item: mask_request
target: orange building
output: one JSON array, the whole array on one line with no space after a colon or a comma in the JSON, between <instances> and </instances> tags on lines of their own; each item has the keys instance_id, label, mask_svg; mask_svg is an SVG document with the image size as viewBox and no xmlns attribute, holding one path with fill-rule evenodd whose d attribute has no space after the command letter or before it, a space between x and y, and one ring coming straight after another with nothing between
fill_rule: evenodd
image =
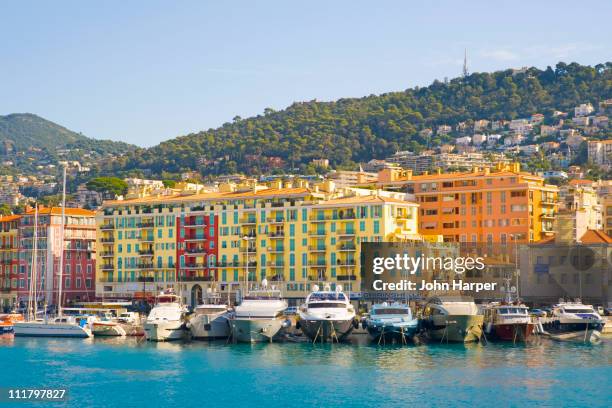
<instances>
[{"instance_id":1,"label":"orange building","mask_svg":"<svg viewBox=\"0 0 612 408\"><path fill-rule=\"evenodd\" d=\"M423 235L442 235L445 242L485 242L489 243L534 242L553 236L553 223L556 212L558 190L557 186L544 184L544 178L520 171L520 164L498 164L494 169L484 168L476 168L471 172L426 174L414 177L411 171L399 169L384 169L380 171L377 186L389 190L398 190L414 194L419 205L419 233Z\"/></svg>"}]
</instances>

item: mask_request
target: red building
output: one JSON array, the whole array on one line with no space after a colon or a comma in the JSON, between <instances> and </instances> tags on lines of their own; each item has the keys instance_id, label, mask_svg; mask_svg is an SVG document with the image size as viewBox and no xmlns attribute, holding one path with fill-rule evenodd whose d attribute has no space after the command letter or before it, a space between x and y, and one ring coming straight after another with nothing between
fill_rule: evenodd
<instances>
[{"instance_id":1,"label":"red building","mask_svg":"<svg viewBox=\"0 0 612 408\"><path fill-rule=\"evenodd\" d=\"M39 207L38 213L37 244L37 265L36 270L38 278L39 300L43 300L49 304L56 304L59 285L61 251L63 251L62 296L64 304L79 301L95 300L95 255L96 227L95 212L83 209L65 208L65 225L62 244L62 234L61 223L62 207ZM17 292L19 301L27 302L30 275L32 269L35 223L36 214L34 209L29 209L21 217L19 225L20 255L18 273L18 287Z\"/></svg>"}]
</instances>

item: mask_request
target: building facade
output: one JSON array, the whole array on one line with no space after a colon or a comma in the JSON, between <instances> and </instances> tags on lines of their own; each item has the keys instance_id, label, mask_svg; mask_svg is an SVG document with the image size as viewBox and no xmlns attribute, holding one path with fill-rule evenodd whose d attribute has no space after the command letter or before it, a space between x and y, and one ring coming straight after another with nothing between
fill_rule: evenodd
<instances>
[{"instance_id":1,"label":"building facade","mask_svg":"<svg viewBox=\"0 0 612 408\"><path fill-rule=\"evenodd\" d=\"M59 284L61 256L63 250L62 293L62 304L68 304L72 302L94 300L95 296L96 253L96 235L95 212L76 208L65 208L64 231L62 235L62 207L40 207L37 212L33 209L28 209L21 217L19 225L19 236L20 240L17 293L19 302L26 302L29 295L29 285L33 270L37 274L38 300L51 304L57 304L57 294L59 290ZM33 256L35 231L37 236L36 257Z\"/></svg>"},{"instance_id":2,"label":"building facade","mask_svg":"<svg viewBox=\"0 0 612 408\"><path fill-rule=\"evenodd\" d=\"M211 286L230 298L256 283L261 283L264 278L272 285L278 286L292 303L304 298L316 281L343 285L346 291L360 291L360 242L419 240L417 225L417 203L377 195L334 197L303 188L269 188L264 190L204 194L106 202L98 215L99 239L97 296L103 298L151 298L156 292L169 287L176 288L188 304L196 305Z\"/></svg>"},{"instance_id":3,"label":"building facade","mask_svg":"<svg viewBox=\"0 0 612 408\"><path fill-rule=\"evenodd\" d=\"M17 276L18 276L19 246L19 223L20 217L16 215L0 216L0 313L9 311L15 305L16 299L16 292L18 285Z\"/></svg>"},{"instance_id":4,"label":"building facade","mask_svg":"<svg viewBox=\"0 0 612 408\"><path fill-rule=\"evenodd\" d=\"M442 235L445 242L477 242L504 243L513 241L524 242L535 242L553 235L553 221L556 215L558 187L545 184L544 178L520 171L520 164L507 165L499 164L494 170L487 168L482 169L476 168L471 172L459 173L442 173L413 176L410 171L383 170L379 174L378 188L403 191L415 195L419 208L419 233L423 235Z\"/></svg>"}]
</instances>

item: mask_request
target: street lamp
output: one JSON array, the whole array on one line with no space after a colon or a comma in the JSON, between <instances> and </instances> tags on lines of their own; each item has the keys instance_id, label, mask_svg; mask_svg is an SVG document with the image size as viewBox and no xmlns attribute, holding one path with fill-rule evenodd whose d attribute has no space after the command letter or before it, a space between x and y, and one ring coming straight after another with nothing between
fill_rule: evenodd
<instances>
[{"instance_id":1,"label":"street lamp","mask_svg":"<svg viewBox=\"0 0 612 408\"><path fill-rule=\"evenodd\" d=\"M512 238L514 242L515 252L515 264L516 294L518 300L519 298L519 278L520 272L518 262L518 244L519 234L510 234L511 240Z\"/></svg>"}]
</instances>

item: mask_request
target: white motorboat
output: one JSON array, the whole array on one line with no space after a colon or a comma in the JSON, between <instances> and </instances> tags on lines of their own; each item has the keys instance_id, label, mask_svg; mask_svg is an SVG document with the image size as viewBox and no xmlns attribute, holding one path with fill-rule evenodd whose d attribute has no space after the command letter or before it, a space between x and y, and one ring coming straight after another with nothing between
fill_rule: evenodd
<instances>
[{"instance_id":1,"label":"white motorboat","mask_svg":"<svg viewBox=\"0 0 612 408\"><path fill-rule=\"evenodd\" d=\"M144 331L147 340L154 341L161 341L178 340L183 338L185 333L185 325L186 307L182 304L180 296L170 293L163 293L156 297L156 304L149 314L144 324Z\"/></svg>"},{"instance_id":2,"label":"white motorboat","mask_svg":"<svg viewBox=\"0 0 612 408\"><path fill-rule=\"evenodd\" d=\"M355 317L355 311L347 295L343 293L341 285L337 285L335 291L331 291L328 285L321 291L317 285L313 285L313 290L307 297L305 303L299 308L299 324L304 334L314 341L340 341L348 337L357 324Z\"/></svg>"},{"instance_id":3,"label":"white motorboat","mask_svg":"<svg viewBox=\"0 0 612 408\"><path fill-rule=\"evenodd\" d=\"M121 337L126 336L126 332L121 325L117 321L111 320L100 320L92 322L92 334L95 336L107 337L108 336Z\"/></svg>"},{"instance_id":4,"label":"white motorboat","mask_svg":"<svg viewBox=\"0 0 612 408\"><path fill-rule=\"evenodd\" d=\"M426 331L430 338L442 342L464 342L479 341L482 334L482 329L484 317L479 311L472 298L464 296L442 296L429 298L425 305L421 320L421 325Z\"/></svg>"},{"instance_id":5,"label":"white motorboat","mask_svg":"<svg viewBox=\"0 0 612 408\"><path fill-rule=\"evenodd\" d=\"M597 313L591 305L585 305L578 299L574 302L561 302L553 306L552 318L546 320L542 325L549 337L555 340L566 341L595 342L601 340L601 333L605 324L605 320Z\"/></svg>"},{"instance_id":6,"label":"white motorboat","mask_svg":"<svg viewBox=\"0 0 612 408\"><path fill-rule=\"evenodd\" d=\"M235 308L235 313L230 321L233 340L240 342L258 342L267 341L271 342L274 337L279 334L282 328L288 327L290 323L284 316L284 312L288 306L287 302L281 297L281 291L275 288L267 289L267 281L262 282L263 290L252 291L246 296L242 300L241 304Z\"/></svg>"},{"instance_id":7,"label":"white motorboat","mask_svg":"<svg viewBox=\"0 0 612 408\"><path fill-rule=\"evenodd\" d=\"M15 336L34 337L62 337L85 338L91 337L92 334L86 320L81 320L81 324L74 316L64 316L51 319L39 319L14 323L14 332Z\"/></svg>"},{"instance_id":8,"label":"white motorboat","mask_svg":"<svg viewBox=\"0 0 612 408\"><path fill-rule=\"evenodd\" d=\"M203 304L197 306L194 313L187 324L193 338L198 339L216 339L229 337L231 333L231 327L230 323L231 313L226 304Z\"/></svg>"}]
</instances>

